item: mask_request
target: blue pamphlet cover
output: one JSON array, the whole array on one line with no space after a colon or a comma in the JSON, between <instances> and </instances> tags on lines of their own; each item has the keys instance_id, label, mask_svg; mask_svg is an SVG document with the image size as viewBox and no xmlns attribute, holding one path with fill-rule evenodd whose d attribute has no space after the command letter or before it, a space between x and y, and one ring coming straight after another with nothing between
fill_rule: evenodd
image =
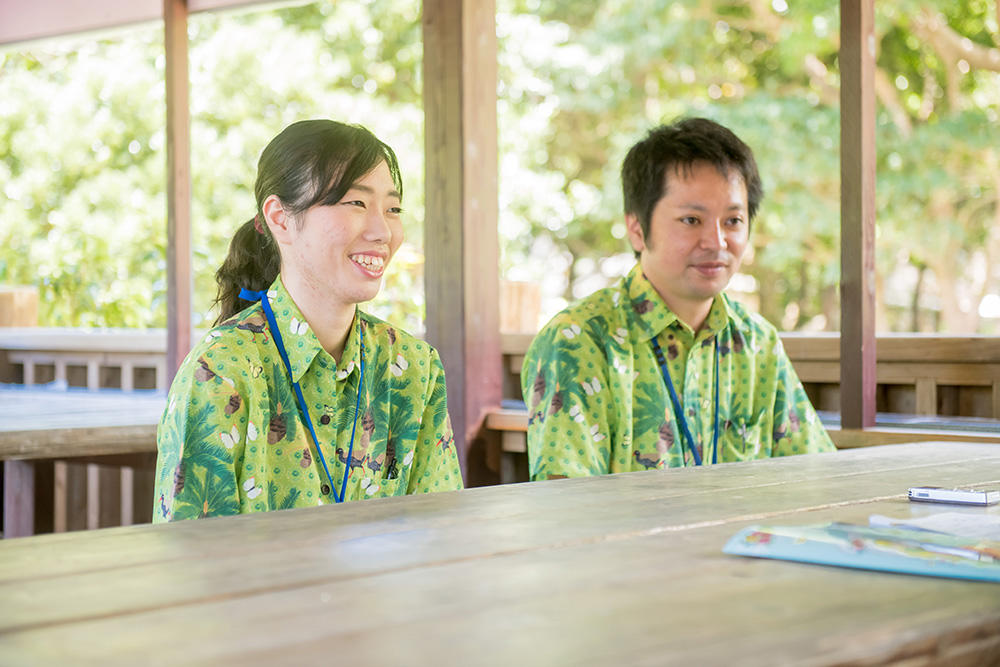
<instances>
[{"instance_id":1,"label":"blue pamphlet cover","mask_svg":"<svg viewBox=\"0 0 1000 667\"><path fill-rule=\"evenodd\" d=\"M793 526L749 526L732 537L722 550L729 554L922 575L1000 582L1000 541L963 537L922 530L865 526L841 523L821 525Z\"/></svg>"}]
</instances>

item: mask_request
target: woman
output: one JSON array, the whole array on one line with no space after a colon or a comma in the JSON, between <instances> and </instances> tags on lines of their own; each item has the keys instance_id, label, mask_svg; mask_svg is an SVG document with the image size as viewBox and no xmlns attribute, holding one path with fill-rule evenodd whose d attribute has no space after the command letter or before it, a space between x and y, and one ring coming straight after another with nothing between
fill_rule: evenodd
<instances>
[{"instance_id":1,"label":"woman","mask_svg":"<svg viewBox=\"0 0 1000 667\"><path fill-rule=\"evenodd\" d=\"M159 427L154 522L310 506L351 500L462 488L462 480L448 419L444 373L437 352L427 344L356 308L377 295L385 268L402 241L400 173L394 152L364 128L321 119L293 123L273 139L260 156L255 192L258 213L235 233L227 258L216 274L221 313L216 325L189 354L175 377Z\"/></svg>"}]
</instances>

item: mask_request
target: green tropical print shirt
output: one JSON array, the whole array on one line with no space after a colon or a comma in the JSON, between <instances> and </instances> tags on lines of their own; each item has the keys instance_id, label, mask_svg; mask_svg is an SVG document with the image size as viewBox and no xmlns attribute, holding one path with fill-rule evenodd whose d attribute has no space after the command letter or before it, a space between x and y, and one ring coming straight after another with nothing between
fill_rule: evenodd
<instances>
[{"instance_id":1,"label":"green tropical print shirt","mask_svg":"<svg viewBox=\"0 0 1000 667\"><path fill-rule=\"evenodd\" d=\"M261 304L257 303L209 331L185 359L171 387L157 434L158 453L154 499L154 522L332 504L335 498L297 403L291 381L271 335ZM278 278L267 293L289 358L294 379L299 382L327 465L338 494L347 466L350 470L344 499L353 500L463 488L448 412L444 372L437 351L424 342L358 310L339 364L323 348ZM364 343L364 374L356 427L355 409L361 375L360 327ZM353 451L348 460L353 427L355 431Z\"/></svg>"},{"instance_id":2,"label":"green tropical print shirt","mask_svg":"<svg viewBox=\"0 0 1000 667\"><path fill-rule=\"evenodd\" d=\"M556 315L535 338L525 357L521 378L523 395L529 411L528 440L529 469L532 479L584 476L695 464L678 423L650 340L656 337L667 361L668 372L704 464L712 462L716 346L719 372L718 423L718 463L830 450L835 448L815 413L772 325L721 294L715 298L706 322L697 334L674 315L636 265L616 286L600 290Z\"/></svg>"}]
</instances>

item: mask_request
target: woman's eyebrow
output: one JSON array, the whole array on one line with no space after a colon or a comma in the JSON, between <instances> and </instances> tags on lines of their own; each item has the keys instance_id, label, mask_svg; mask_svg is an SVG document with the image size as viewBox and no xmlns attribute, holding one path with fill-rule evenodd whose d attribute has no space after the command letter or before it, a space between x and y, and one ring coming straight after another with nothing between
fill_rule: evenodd
<instances>
[{"instance_id":1,"label":"woman's eyebrow","mask_svg":"<svg viewBox=\"0 0 1000 667\"><path fill-rule=\"evenodd\" d=\"M375 194L375 190L371 187L366 185L360 184L353 184L349 190L358 190L368 194ZM401 196L396 189L392 189L387 192L386 196L394 197L401 200Z\"/></svg>"}]
</instances>

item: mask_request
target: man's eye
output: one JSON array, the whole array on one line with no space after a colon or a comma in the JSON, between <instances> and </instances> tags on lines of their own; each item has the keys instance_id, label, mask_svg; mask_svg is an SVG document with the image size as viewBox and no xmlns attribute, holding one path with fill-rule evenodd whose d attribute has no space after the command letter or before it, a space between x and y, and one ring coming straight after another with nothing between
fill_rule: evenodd
<instances>
[{"instance_id":1,"label":"man's eye","mask_svg":"<svg viewBox=\"0 0 1000 667\"><path fill-rule=\"evenodd\" d=\"M390 207L389 212L393 214L398 215L402 214L403 210L401 207Z\"/></svg>"},{"instance_id":2,"label":"man's eye","mask_svg":"<svg viewBox=\"0 0 1000 667\"><path fill-rule=\"evenodd\" d=\"M680 221L684 224L689 225L693 225L698 223L698 218L691 216L681 217Z\"/></svg>"},{"instance_id":3,"label":"man's eye","mask_svg":"<svg viewBox=\"0 0 1000 667\"><path fill-rule=\"evenodd\" d=\"M349 200L340 202L345 205L358 206L364 208L365 206L364 202L359 200Z\"/></svg>"},{"instance_id":4,"label":"man's eye","mask_svg":"<svg viewBox=\"0 0 1000 667\"><path fill-rule=\"evenodd\" d=\"M726 222L731 226L738 226L742 224L743 224L743 222L742 218L741 218L735 217L737 218L731 218Z\"/></svg>"}]
</instances>

